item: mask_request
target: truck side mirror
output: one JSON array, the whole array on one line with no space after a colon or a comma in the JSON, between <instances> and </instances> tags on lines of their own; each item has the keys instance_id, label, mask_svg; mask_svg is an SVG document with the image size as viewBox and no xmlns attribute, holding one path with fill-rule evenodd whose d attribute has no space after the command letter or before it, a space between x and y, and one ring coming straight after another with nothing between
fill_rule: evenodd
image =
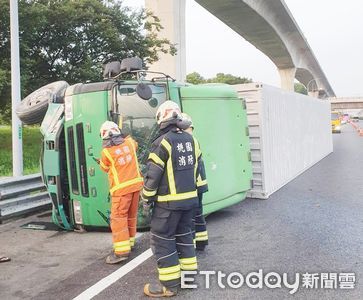
<instances>
[{"instance_id":1,"label":"truck side mirror","mask_svg":"<svg viewBox=\"0 0 363 300\"><path fill-rule=\"evenodd\" d=\"M139 97L144 100L149 100L152 96L152 91L149 85L142 83L138 83L136 87L136 92Z\"/></svg>"}]
</instances>

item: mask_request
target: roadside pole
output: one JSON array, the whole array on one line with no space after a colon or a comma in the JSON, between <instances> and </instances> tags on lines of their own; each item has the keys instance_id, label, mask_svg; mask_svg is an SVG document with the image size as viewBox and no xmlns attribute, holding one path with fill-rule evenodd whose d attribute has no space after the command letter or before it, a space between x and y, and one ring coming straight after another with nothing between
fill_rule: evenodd
<instances>
[{"instance_id":1,"label":"roadside pole","mask_svg":"<svg viewBox=\"0 0 363 300\"><path fill-rule=\"evenodd\" d=\"M22 139L22 126L21 122L17 116L15 112L16 106L20 103L21 99L20 90L20 79L19 36L18 13L18 0L10 0L10 22L11 44L11 87L12 109L12 142L13 164L13 177L21 176L23 172L23 162Z\"/></svg>"}]
</instances>

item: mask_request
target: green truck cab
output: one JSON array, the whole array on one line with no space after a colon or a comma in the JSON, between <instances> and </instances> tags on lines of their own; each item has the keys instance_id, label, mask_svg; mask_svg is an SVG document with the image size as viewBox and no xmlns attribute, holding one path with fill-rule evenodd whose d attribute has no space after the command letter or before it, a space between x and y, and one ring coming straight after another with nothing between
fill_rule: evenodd
<instances>
[{"instance_id":1,"label":"green truck cab","mask_svg":"<svg viewBox=\"0 0 363 300\"><path fill-rule=\"evenodd\" d=\"M194 134L201 146L210 191L203 198L204 213L208 214L237 203L243 200L251 186L252 172L245 102L239 98L232 87L220 84L206 85L189 85L172 80L164 74L152 73L150 79L143 78L147 71L129 69L120 74L134 75L135 79L122 80L120 75L110 78L103 82L71 85L66 88L62 99L50 102L41 125L41 131L44 137L41 158L42 176L53 203L53 222L67 230L109 227L110 199L107 175L100 170L96 160L100 157L102 141L99 134L100 127L105 120L112 120L119 124L124 134L129 134L139 143L138 156L142 172L144 172L151 144L158 131L158 127L155 120L155 114L159 105L169 99L179 104L182 110L192 117L195 128ZM138 228L147 227L150 220L145 219L139 208ZM147 100L140 91L144 89L152 91Z\"/></svg>"}]
</instances>

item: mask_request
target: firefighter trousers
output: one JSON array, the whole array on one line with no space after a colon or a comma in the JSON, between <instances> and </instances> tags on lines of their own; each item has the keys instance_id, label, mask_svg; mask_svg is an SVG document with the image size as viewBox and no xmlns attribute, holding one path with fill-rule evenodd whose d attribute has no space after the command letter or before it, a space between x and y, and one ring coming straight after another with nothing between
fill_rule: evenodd
<instances>
[{"instance_id":1,"label":"firefighter trousers","mask_svg":"<svg viewBox=\"0 0 363 300\"><path fill-rule=\"evenodd\" d=\"M203 195L201 192L199 195L198 193L199 202L199 206L195 209L193 218L192 229L194 242L197 249L204 249L207 244L208 246L208 234L206 225L206 221L203 215L203 208L202 199Z\"/></svg>"},{"instance_id":2,"label":"firefighter trousers","mask_svg":"<svg viewBox=\"0 0 363 300\"><path fill-rule=\"evenodd\" d=\"M112 196L111 211L110 222L112 234L113 247L115 254L122 255L127 255L131 252L131 247L134 246L135 240L137 220L138 205L139 199L139 191L123 195L116 195L118 194Z\"/></svg>"},{"instance_id":3,"label":"firefighter trousers","mask_svg":"<svg viewBox=\"0 0 363 300\"><path fill-rule=\"evenodd\" d=\"M151 222L151 247L157 262L159 278L162 285L166 287L174 287L180 285L181 271L197 270L197 262L191 229L194 209L186 210L168 210L156 205L153 210L153 214Z\"/></svg>"}]
</instances>

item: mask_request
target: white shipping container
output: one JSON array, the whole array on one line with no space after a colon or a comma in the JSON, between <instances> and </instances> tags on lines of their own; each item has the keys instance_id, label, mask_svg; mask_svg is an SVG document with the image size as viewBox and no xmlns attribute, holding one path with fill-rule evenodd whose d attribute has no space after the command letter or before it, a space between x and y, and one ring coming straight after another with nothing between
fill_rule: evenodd
<instances>
[{"instance_id":1,"label":"white shipping container","mask_svg":"<svg viewBox=\"0 0 363 300\"><path fill-rule=\"evenodd\" d=\"M267 199L270 195L322 159L333 151L330 115L331 115L330 103L326 101L259 83L234 85L240 97L246 100L253 171L253 185L248 197Z\"/></svg>"}]
</instances>

